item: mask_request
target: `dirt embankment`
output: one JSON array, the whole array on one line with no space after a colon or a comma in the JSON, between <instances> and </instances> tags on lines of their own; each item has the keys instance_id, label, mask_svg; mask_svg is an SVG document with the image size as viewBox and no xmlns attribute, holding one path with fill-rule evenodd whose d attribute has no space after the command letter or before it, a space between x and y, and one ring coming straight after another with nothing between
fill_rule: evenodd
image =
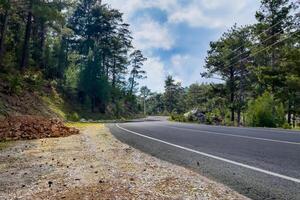
<instances>
[{"instance_id":1,"label":"dirt embankment","mask_svg":"<svg viewBox=\"0 0 300 200\"><path fill-rule=\"evenodd\" d=\"M55 91L51 85L44 86L41 90L43 92L35 92L31 88L31 90L25 87L21 90L13 93L9 91L9 87L7 82L0 78L0 119L3 119L8 116L32 115L35 115L49 117L61 117L59 114L55 113L53 109L44 101L40 93L42 93L46 96L53 96Z\"/></svg>"},{"instance_id":2,"label":"dirt embankment","mask_svg":"<svg viewBox=\"0 0 300 200\"><path fill-rule=\"evenodd\" d=\"M66 127L63 122L58 119L48 119L44 117L34 116L25 115L25 116L8 117L0 121L0 141L15 140L25 140L45 138L54 137L62 137L69 136L75 134L79 134L79 130L74 128Z\"/></svg>"},{"instance_id":3,"label":"dirt embankment","mask_svg":"<svg viewBox=\"0 0 300 200\"><path fill-rule=\"evenodd\" d=\"M27 141L22 141L14 142L0 151L0 199L111 199L229 199L247 199L230 189L222 185L209 180L189 170L160 160L140 152L116 140L103 125L95 124L81 125L82 134L61 138L51 138Z\"/></svg>"}]
</instances>

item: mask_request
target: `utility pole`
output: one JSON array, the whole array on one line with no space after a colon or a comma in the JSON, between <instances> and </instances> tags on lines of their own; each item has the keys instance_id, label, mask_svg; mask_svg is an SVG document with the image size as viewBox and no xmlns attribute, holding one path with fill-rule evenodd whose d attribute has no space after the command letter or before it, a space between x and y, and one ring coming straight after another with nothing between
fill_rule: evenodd
<instances>
[{"instance_id":1,"label":"utility pole","mask_svg":"<svg viewBox=\"0 0 300 200\"><path fill-rule=\"evenodd\" d=\"M142 86L140 90L141 94L142 98L143 96L143 105L144 109L143 107L145 117L146 115L146 99L150 93L150 91L146 86L143 86L143 88Z\"/></svg>"},{"instance_id":2,"label":"utility pole","mask_svg":"<svg viewBox=\"0 0 300 200\"><path fill-rule=\"evenodd\" d=\"M146 96L144 94L144 116L146 116Z\"/></svg>"}]
</instances>

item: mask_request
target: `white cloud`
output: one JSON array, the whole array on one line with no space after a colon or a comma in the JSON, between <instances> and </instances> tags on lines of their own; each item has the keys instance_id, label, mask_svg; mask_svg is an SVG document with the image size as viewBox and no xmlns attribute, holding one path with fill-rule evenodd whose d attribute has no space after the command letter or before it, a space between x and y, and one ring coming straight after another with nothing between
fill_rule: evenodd
<instances>
[{"instance_id":1,"label":"white cloud","mask_svg":"<svg viewBox=\"0 0 300 200\"><path fill-rule=\"evenodd\" d=\"M119 10L125 14L126 19L129 19L136 11L147 8L158 8L162 10L168 11L172 9L173 7L177 7L179 5L178 4L177 0L125 0L127 1L121 0L104 0L103 3L106 3L110 5L114 8L118 8Z\"/></svg>"},{"instance_id":2,"label":"white cloud","mask_svg":"<svg viewBox=\"0 0 300 200\"><path fill-rule=\"evenodd\" d=\"M142 86L146 85L147 86L153 91L162 92L164 88L165 72L164 65L162 61L157 57L149 57L147 61L144 64L144 69L146 70L148 78L140 81L140 85Z\"/></svg>"},{"instance_id":3,"label":"white cloud","mask_svg":"<svg viewBox=\"0 0 300 200\"><path fill-rule=\"evenodd\" d=\"M149 17L143 17L138 20L138 21L133 24L136 25L132 28L134 40L134 46L145 51L153 49L162 49L166 50L171 49L174 43L174 39L173 39L171 34L167 28L167 27L163 26Z\"/></svg>"},{"instance_id":4,"label":"white cloud","mask_svg":"<svg viewBox=\"0 0 300 200\"><path fill-rule=\"evenodd\" d=\"M169 23L186 23L192 27L220 28L228 28L234 24L235 22L239 24L246 24L251 23L255 17L249 17L249 12L254 14L256 7L251 0L200 0L191 0L189 3L183 6L169 12ZM248 12L244 12L247 8Z\"/></svg>"},{"instance_id":5,"label":"white cloud","mask_svg":"<svg viewBox=\"0 0 300 200\"><path fill-rule=\"evenodd\" d=\"M116 8L120 9L125 15L126 19L130 20L134 13L140 10L147 8L157 8L167 13L169 23L186 23L193 27L223 28L229 28L235 21L239 24L248 24L254 20L254 14L258 3L253 3L253 0L190 0L183 5L180 0L125 0L127 1L119 0L107 0L103 1L111 5ZM249 17L249 12L252 12L252 17Z\"/></svg>"},{"instance_id":6,"label":"white cloud","mask_svg":"<svg viewBox=\"0 0 300 200\"><path fill-rule=\"evenodd\" d=\"M175 77L175 80L179 80L185 86L187 86L192 83L200 79L200 72L201 66L199 62L198 58L195 58L189 55L185 55L177 54L171 57L171 65L168 70L169 74L170 74Z\"/></svg>"},{"instance_id":7,"label":"white cloud","mask_svg":"<svg viewBox=\"0 0 300 200\"><path fill-rule=\"evenodd\" d=\"M259 2L251 0L187 0L184 5L182 0L103 0L103 3L107 3L113 8L119 9L124 15L125 21L130 23L134 39L133 43L135 47L142 50L144 54L148 59L144 67L147 73L148 79L141 81L141 85L146 85L154 91L163 91L164 80L167 74L173 75L176 80L182 82L185 86L196 81L207 81L202 79L199 73L203 70L204 56L207 52L203 52L199 57L182 54L173 55L170 60L166 60L161 56L154 56L153 52L158 49L165 50L171 50L176 44L176 40L179 33L173 33L171 28L179 24L185 24L193 28L208 28L214 31L213 34L218 35L230 27L235 23L242 25L248 24L254 22L254 14L258 7ZM140 11L148 8L155 8L165 12L167 21L163 23L156 21L149 16L141 15L135 15ZM165 63L170 63L170 66L166 66ZM189 44L192 46L196 44Z\"/></svg>"}]
</instances>

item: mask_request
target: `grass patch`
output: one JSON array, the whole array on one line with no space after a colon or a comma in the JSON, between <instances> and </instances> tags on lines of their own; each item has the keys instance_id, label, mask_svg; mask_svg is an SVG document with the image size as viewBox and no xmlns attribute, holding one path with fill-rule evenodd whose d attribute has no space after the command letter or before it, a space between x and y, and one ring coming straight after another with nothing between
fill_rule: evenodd
<instances>
[{"instance_id":1,"label":"grass patch","mask_svg":"<svg viewBox=\"0 0 300 200\"><path fill-rule=\"evenodd\" d=\"M103 124L99 123L87 122L89 123L81 122L68 122L64 124L66 125L65 126L69 127L80 128L86 128L90 126L103 126Z\"/></svg>"},{"instance_id":2,"label":"grass patch","mask_svg":"<svg viewBox=\"0 0 300 200\"><path fill-rule=\"evenodd\" d=\"M2 150L10 146L12 142L6 141L0 141L0 150Z\"/></svg>"},{"instance_id":3,"label":"grass patch","mask_svg":"<svg viewBox=\"0 0 300 200\"><path fill-rule=\"evenodd\" d=\"M296 128L292 128L292 130L300 131L300 127L294 127Z\"/></svg>"},{"instance_id":4,"label":"grass patch","mask_svg":"<svg viewBox=\"0 0 300 200\"><path fill-rule=\"evenodd\" d=\"M43 96L42 98L44 102L48 105L49 109L51 109L51 111L55 113L61 117L61 118L66 119L66 113L62 110L64 110L63 107L62 103L60 100L59 103L56 99L50 98L52 97Z\"/></svg>"}]
</instances>

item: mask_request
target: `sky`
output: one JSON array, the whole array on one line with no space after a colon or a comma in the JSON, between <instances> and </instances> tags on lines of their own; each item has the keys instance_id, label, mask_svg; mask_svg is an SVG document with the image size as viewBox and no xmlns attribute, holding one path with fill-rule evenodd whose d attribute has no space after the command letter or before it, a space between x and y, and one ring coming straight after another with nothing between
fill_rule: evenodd
<instances>
[{"instance_id":1,"label":"sky","mask_svg":"<svg viewBox=\"0 0 300 200\"><path fill-rule=\"evenodd\" d=\"M133 43L134 47L141 50L147 59L144 65L148 78L140 81L140 86L146 86L154 92L162 92L164 88L164 81L167 75L172 75L176 81L181 82L183 86L188 86L193 83L205 83L217 81L213 79L206 79L201 77L200 73L204 71L205 58L208 50L210 41L215 41L228 29L236 23L239 25L247 25L255 22L255 13L259 8L260 0L104 0L103 2L124 13L124 22L129 23L134 38Z\"/></svg>"}]
</instances>

